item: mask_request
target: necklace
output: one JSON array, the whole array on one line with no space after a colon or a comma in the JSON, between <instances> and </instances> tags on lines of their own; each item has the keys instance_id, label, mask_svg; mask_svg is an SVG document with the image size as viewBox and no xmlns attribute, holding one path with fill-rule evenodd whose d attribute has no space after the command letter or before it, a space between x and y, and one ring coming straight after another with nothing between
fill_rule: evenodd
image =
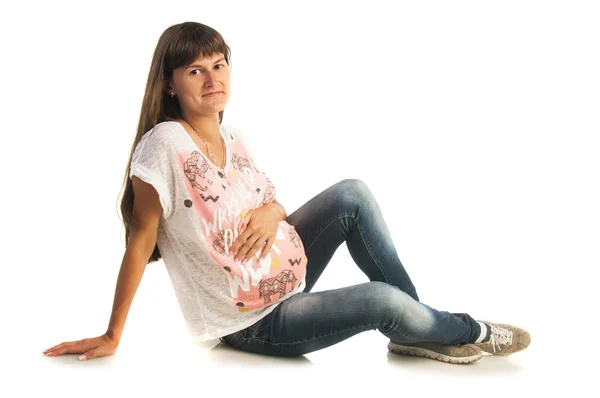
<instances>
[{"instance_id":1,"label":"necklace","mask_svg":"<svg viewBox=\"0 0 600 398\"><path fill-rule=\"evenodd\" d=\"M194 131L204 142L206 146L208 152L214 164L218 166L220 169L224 168L226 161L226 153L222 136L219 133L220 140L224 155L223 161L223 165L221 166L218 165L216 160L212 152L209 147L207 142L194 128L191 124L187 123Z\"/></svg>"}]
</instances>

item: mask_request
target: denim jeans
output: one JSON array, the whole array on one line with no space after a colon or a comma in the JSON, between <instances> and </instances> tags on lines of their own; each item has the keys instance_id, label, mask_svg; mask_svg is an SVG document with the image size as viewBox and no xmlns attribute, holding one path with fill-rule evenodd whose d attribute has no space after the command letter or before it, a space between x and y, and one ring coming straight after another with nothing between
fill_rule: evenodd
<instances>
[{"instance_id":1,"label":"denim jeans","mask_svg":"<svg viewBox=\"0 0 600 398\"><path fill-rule=\"evenodd\" d=\"M432 341L448 344L473 343L480 335L480 325L468 314L439 311L420 302L415 287L400 260L376 199L365 183L357 179L345 179L325 189L287 217L286 221L294 226L302 241L308 258L305 290L281 302L273 311L251 326L219 339L240 350L275 356L298 356L333 345L361 332L377 329L391 340L401 342ZM310 291L338 248L344 242L357 266L364 272L370 281L350 286L310 293Z\"/></svg>"}]
</instances>

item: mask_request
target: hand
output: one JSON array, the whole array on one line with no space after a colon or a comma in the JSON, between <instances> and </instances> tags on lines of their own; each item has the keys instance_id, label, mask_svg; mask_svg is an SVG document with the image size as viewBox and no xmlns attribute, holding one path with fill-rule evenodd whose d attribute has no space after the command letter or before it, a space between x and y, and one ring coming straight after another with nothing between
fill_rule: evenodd
<instances>
[{"instance_id":1,"label":"hand","mask_svg":"<svg viewBox=\"0 0 600 398\"><path fill-rule=\"evenodd\" d=\"M98 357L110 355L114 354L117 350L118 344L110 335L104 333L104 335L97 337L62 343L44 351L44 354L51 356L56 356L66 354L84 354L79 358L82 360L86 360Z\"/></svg>"},{"instance_id":2,"label":"hand","mask_svg":"<svg viewBox=\"0 0 600 398\"><path fill-rule=\"evenodd\" d=\"M262 248L260 259L264 258L270 251L271 247L274 241L280 220L281 221L280 212L278 206L268 203L258 208L249 210L240 223L238 230L238 234L240 234L230 248L230 253L234 254L236 261L240 259L244 263L255 254L258 250Z\"/></svg>"}]
</instances>

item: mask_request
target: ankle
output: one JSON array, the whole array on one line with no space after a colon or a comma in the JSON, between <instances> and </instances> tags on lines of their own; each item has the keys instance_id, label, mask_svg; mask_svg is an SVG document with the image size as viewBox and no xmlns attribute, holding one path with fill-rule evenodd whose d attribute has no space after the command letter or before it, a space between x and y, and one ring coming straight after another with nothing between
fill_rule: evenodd
<instances>
[{"instance_id":1,"label":"ankle","mask_svg":"<svg viewBox=\"0 0 600 398\"><path fill-rule=\"evenodd\" d=\"M480 332L479 336L474 343L475 344L482 343L486 342L490 340L491 333L491 329L490 325L480 321L477 321L480 327Z\"/></svg>"}]
</instances>

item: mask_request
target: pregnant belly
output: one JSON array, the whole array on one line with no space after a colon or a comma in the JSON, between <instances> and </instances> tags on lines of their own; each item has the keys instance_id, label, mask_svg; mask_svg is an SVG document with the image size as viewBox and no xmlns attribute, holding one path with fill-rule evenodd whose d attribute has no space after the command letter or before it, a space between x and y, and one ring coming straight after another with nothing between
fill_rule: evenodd
<instances>
[{"instance_id":1,"label":"pregnant belly","mask_svg":"<svg viewBox=\"0 0 600 398\"><path fill-rule=\"evenodd\" d=\"M244 264L239 261L235 261L233 254L228 255L224 262L226 274L229 281L233 301L241 312L264 307L290 293L305 278L307 259L302 242L294 227L282 219L279 224L274 242L265 258L258 260L261 255L261 249Z\"/></svg>"},{"instance_id":2,"label":"pregnant belly","mask_svg":"<svg viewBox=\"0 0 600 398\"><path fill-rule=\"evenodd\" d=\"M285 221L284 220L279 223L279 227L274 244L271 248L270 253L272 256L289 262L289 264L296 265L306 258L303 244L294 227Z\"/></svg>"}]
</instances>

